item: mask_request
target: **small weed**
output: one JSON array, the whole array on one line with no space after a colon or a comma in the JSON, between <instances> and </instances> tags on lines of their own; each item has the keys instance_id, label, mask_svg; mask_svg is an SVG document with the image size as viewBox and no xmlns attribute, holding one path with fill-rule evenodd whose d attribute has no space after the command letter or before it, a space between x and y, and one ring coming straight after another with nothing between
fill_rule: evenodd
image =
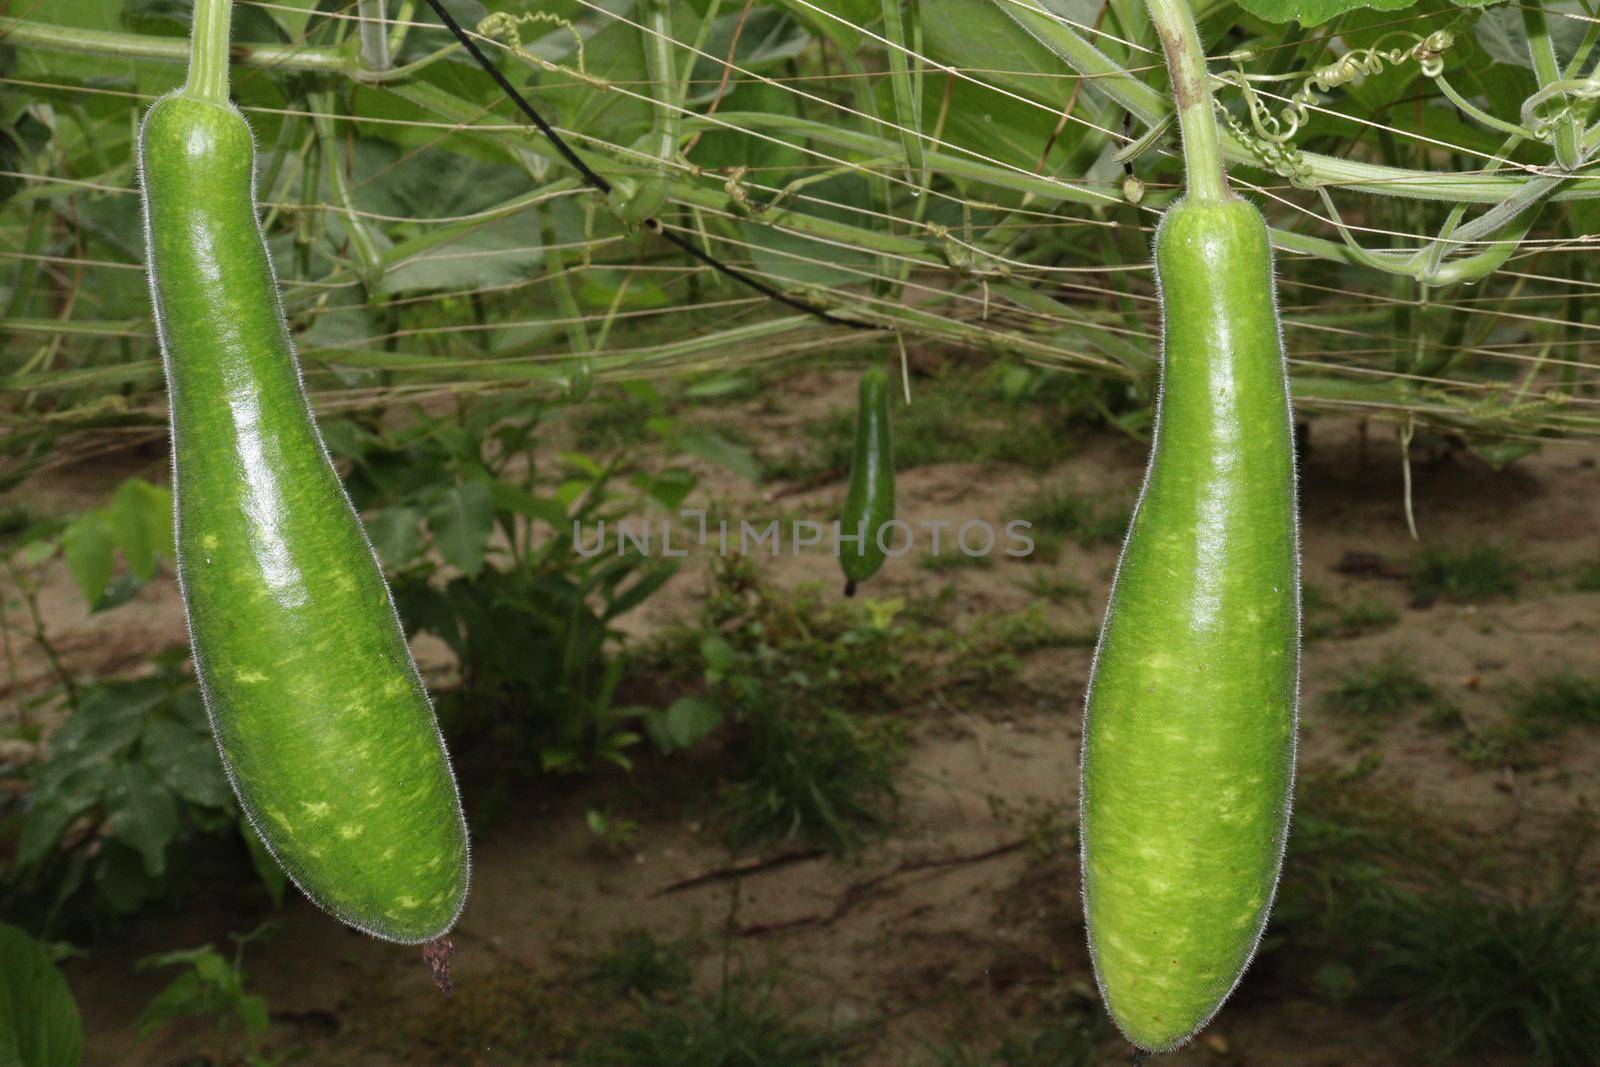
<instances>
[{"instance_id":1,"label":"small weed","mask_svg":"<svg viewBox=\"0 0 1600 1067\"><path fill-rule=\"evenodd\" d=\"M1322 708L1341 717L1341 725L1355 729L1368 740L1383 723L1412 707L1431 703L1439 699L1436 690L1413 669L1402 652L1397 651L1372 664L1353 668L1338 685L1323 695Z\"/></svg>"},{"instance_id":2,"label":"small weed","mask_svg":"<svg viewBox=\"0 0 1600 1067\"><path fill-rule=\"evenodd\" d=\"M1459 548L1438 545L1426 547L1419 552L1412 564L1410 582L1413 597L1420 605L1440 600L1457 603L1477 603L1515 594L1518 587L1518 573L1515 561L1505 549L1495 545L1483 544Z\"/></svg>"},{"instance_id":3,"label":"small weed","mask_svg":"<svg viewBox=\"0 0 1600 1067\"><path fill-rule=\"evenodd\" d=\"M1064 1003L1047 1005L1023 1027L1014 1028L994 1044L974 1041L963 1034L951 1033L943 1046L934 1049L930 1067L1091 1067L1104 1061L1098 1056L1099 1047L1112 1030L1097 997L1086 988L1068 992Z\"/></svg>"},{"instance_id":4,"label":"small weed","mask_svg":"<svg viewBox=\"0 0 1600 1067\"><path fill-rule=\"evenodd\" d=\"M690 997L677 1004L643 1002L637 1020L584 1046L576 1060L585 1067L833 1067L849 1060L854 1036L836 1027L807 1024L793 1010L779 1002L773 980L754 981L736 977L726 982L714 997Z\"/></svg>"},{"instance_id":5,"label":"small weed","mask_svg":"<svg viewBox=\"0 0 1600 1067\"><path fill-rule=\"evenodd\" d=\"M1078 824L1068 817L1065 803L1042 804L1028 814L1023 829L1027 855L1030 862L1042 863L1066 855L1074 854L1078 846Z\"/></svg>"},{"instance_id":6,"label":"small weed","mask_svg":"<svg viewBox=\"0 0 1600 1067\"><path fill-rule=\"evenodd\" d=\"M1600 1062L1600 922L1566 889L1516 902L1470 889L1482 864L1481 845L1466 846L1462 833L1443 825L1397 794L1366 787L1357 790L1324 776L1306 780L1296 812L1280 898L1263 950L1264 967L1291 967L1315 989L1336 999L1362 998L1410 1029L1434 1061L1450 1061L1464 1049L1503 1048L1541 1067ZM1581 855L1588 837L1556 850Z\"/></svg>"},{"instance_id":7,"label":"small weed","mask_svg":"<svg viewBox=\"0 0 1600 1067\"><path fill-rule=\"evenodd\" d=\"M734 848L763 847L800 839L836 853L850 852L887 829L898 795L893 776L900 750L898 731L888 720L858 719L830 707L803 714L778 707L761 709L749 720L747 733L739 745L737 777L723 803L727 839Z\"/></svg>"},{"instance_id":8,"label":"small weed","mask_svg":"<svg viewBox=\"0 0 1600 1067\"><path fill-rule=\"evenodd\" d=\"M585 822L587 827L594 836L597 844L606 850L615 853L621 853L632 845L637 836L639 828L637 822L596 809L591 808L585 812Z\"/></svg>"},{"instance_id":9,"label":"small weed","mask_svg":"<svg viewBox=\"0 0 1600 1067\"><path fill-rule=\"evenodd\" d=\"M261 1045L269 1030L269 1013L264 999L248 991L242 961L245 945L270 933L272 928L264 926L246 935L232 935L236 945L230 960L209 944L195 949L170 952L141 959L136 966L140 970L178 967L181 973L146 1005L135 1026L140 1042L183 1021L186 1034L193 1041L209 1027L196 1025L195 1020L207 1021L212 1035L226 1044L231 1044L236 1030L242 1039L244 1061L251 1067L270 1067L283 1061L283 1056L267 1056Z\"/></svg>"},{"instance_id":10,"label":"small weed","mask_svg":"<svg viewBox=\"0 0 1600 1067\"><path fill-rule=\"evenodd\" d=\"M1372 912L1372 954L1365 966L1365 990L1400 1001L1402 1018L1431 1020L1440 1030L1440 1060L1470 1049L1496 1046L1530 1055L1532 1063L1551 1066L1600 1062L1600 925L1569 896L1530 904L1511 904L1483 899L1459 888L1433 897L1396 892L1383 910Z\"/></svg>"},{"instance_id":11,"label":"small weed","mask_svg":"<svg viewBox=\"0 0 1600 1067\"><path fill-rule=\"evenodd\" d=\"M945 573L955 570L992 568L995 562L993 554L979 555L975 556L958 551L925 554L918 561L919 566L923 569L936 574Z\"/></svg>"},{"instance_id":12,"label":"small weed","mask_svg":"<svg viewBox=\"0 0 1600 1067\"><path fill-rule=\"evenodd\" d=\"M1600 681L1583 677L1570 671L1563 671L1522 686L1507 689L1508 711L1506 720L1484 729L1473 729L1457 715L1453 717L1442 716L1433 724L1446 729L1458 729L1462 732L1452 740L1451 748L1463 760L1475 766L1496 766L1522 769L1540 766L1539 743L1559 736L1571 726L1600 724Z\"/></svg>"},{"instance_id":13,"label":"small weed","mask_svg":"<svg viewBox=\"0 0 1600 1067\"><path fill-rule=\"evenodd\" d=\"M1399 613L1392 607L1376 599L1363 599L1348 604L1339 602L1327 594L1321 587L1306 582L1302 589L1303 628L1305 640L1310 641L1329 638L1351 638L1392 627L1399 622Z\"/></svg>"},{"instance_id":14,"label":"small weed","mask_svg":"<svg viewBox=\"0 0 1600 1067\"><path fill-rule=\"evenodd\" d=\"M1036 570L1031 572L1026 579L1017 584L1032 596L1056 604L1069 600L1077 600L1086 597L1088 593L1087 588L1067 575L1057 571Z\"/></svg>"},{"instance_id":15,"label":"small weed","mask_svg":"<svg viewBox=\"0 0 1600 1067\"><path fill-rule=\"evenodd\" d=\"M1574 579L1574 589L1583 592L1589 592L1600 591L1600 560L1586 564L1579 568Z\"/></svg>"},{"instance_id":16,"label":"small weed","mask_svg":"<svg viewBox=\"0 0 1600 1067\"><path fill-rule=\"evenodd\" d=\"M1528 687L1513 692L1512 716L1514 720L1525 725L1535 739L1552 736L1571 725L1600 725L1600 679L1585 678L1569 670L1537 680Z\"/></svg>"},{"instance_id":17,"label":"small weed","mask_svg":"<svg viewBox=\"0 0 1600 1067\"><path fill-rule=\"evenodd\" d=\"M1034 540L1035 551L1030 558L1050 561L1057 558L1063 545L1070 540L1085 548L1118 543L1124 536L1131 514L1130 508L1097 502L1058 489L1021 503L1014 510L1019 518L1031 524L1027 534Z\"/></svg>"},{"instance_id":18,"label":"small weed","mask_svg":"<svg viewBox=\"0 0 1600 1067\"><path fill-rule=\"evenodd\" d=\"M1467 728L1451 741L1450 748L1459 757L1469 764L1479 767L1506 767L1514 769L1530 769L1539 765L1540 761L1534 754L1534 738L1519 724L1513 721L1478 730Z\"/></svg>"},{"instance_id":19,"label":"small weed","mask_svg":"<svg viewBox=\"0 0 1600 1067\"><path fill-rule=\"evenodd\" d=\"M613 935L611 949L596 961L590 975L591 980L613 996L655 999L679 994L688 988L692 977L690 961L686 955L684 942L663 942L648 930L633 927Z\"/></svg>"}]
</instances>

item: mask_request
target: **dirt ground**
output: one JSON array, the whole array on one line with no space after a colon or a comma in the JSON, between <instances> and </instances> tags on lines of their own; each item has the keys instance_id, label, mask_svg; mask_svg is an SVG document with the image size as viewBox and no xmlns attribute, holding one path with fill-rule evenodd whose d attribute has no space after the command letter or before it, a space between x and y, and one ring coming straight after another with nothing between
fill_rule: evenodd
<instances>
[{"instance_id":1,"label":"dirt ground","mask_svg":"<svg viewBox=\"0 0 1600 1067\"><path fill-rule=\"evenodd\" d=\"M569 1037L563 1019L585 995L574 976L623 929L645 927L664 939L699 938L699 977L710 982L724 965L724 943L746 973L782 973L783 994L824 1022L863 1028L865 1065L927 1065L950 1032L993 1033L1046 1009L1062 989L1093 989L1076 906L1076 863L1070 854L1041 858L1028 842L1028 821L1044 811L1074 818L1080 706L1091 650L1055 647L1029 655L1005 698L966 708L942 698L915 712L899 780L905 800L894 832L854 861L782 852L738 875L693 806L674 804L672 783L700 773L693 760L555 784L521 797L476 847L473 892L456 937L456 997L447 1003L432 990L416 952L352 934L298 899L282 908L278 936L247 951L247 972L273 1012L272 1048L296 1053L289 1062L377 1067L403 1063L522 1064L552 1062ZM1593 446L1557 445L1497 473L1462 450L1414 456L1415 513L1424 539L1450 544L1486 541L1514 547L1525 576L1519 595L1483 605L1413 604L1407 586L1378 567L1349 567L1352 551L1403 561L1415 552L1404 520L1399 455L1392 427L1376 423L1365 445L1355 420L1316 419L1302 465L1305 579L1333 599L1381 601L1398 613L1398 624L1359 637L1318 639L1305 647L1301 763L1306 774L1353 770L1483 835L1535 834L1600 798L1597 738L1575 730L1532 772L1471 765L1449 751L1449 738L1412 717L1360 749L1330 723L1318 697L1350 669L1398 648L1474 722L1499 716L1496 691L1562 668L1597 671L1600 596L1553 577L1600 557L1600 475ZM1412 1061L1405 1034L1358 1010L1252 987L1251 976L1200 1041L1158 1062L1176 1067L1387 1067ZM88 1063L97 1067L195 1064L192 1033L134 1044L131 1025L160 979L133 972L131 962L150 952L213 941L223 944L242 919L201 902L184 915L145 918L65 967L89 1029ZM1071 460L1044 474L958 463L918 468L900 474L901 516L911 521L956 513L1003 524L1015 502L1047 484L1092 494L1132 493L1144 462L1141 445L1106 431L1089 437ZM90 618L64 572L47 581L42 609L72 671L111 675L184 638L180 606L170 578L151 584L131 606ZM929 597L953 582L962 612L990 613L1027 607L1026 561L932 573L909 558L891 562L868 595ZM1117 549L1067 544L1055 568L1089 591L1047 609L1052 620L1090 630L1103 606ZM695 611L708 571L695 562L627 625L641 635ZM95 503L127 470L103 468L39 489L44 508ZM814 553L762 560L763 571L780 586L837 579L832 557ZM796 382L790 422L846 402L852 383L841 376ZM614 801L640 828L627 848L604 848L585 824L586 810ZM821 518L843 490L835 483L786 498L784 507ZM752 490L707 469L710 491L751 502ZM449 670L440 648L419 650L428 669ZM1127 1047L1107 1040L1103 1063L1126 1063ZM784 420L761 414L763 435L784 435ZM1509 1067L1518 1059L1477 1056L1459 1062Z\"/></svg>"}]
</instances>

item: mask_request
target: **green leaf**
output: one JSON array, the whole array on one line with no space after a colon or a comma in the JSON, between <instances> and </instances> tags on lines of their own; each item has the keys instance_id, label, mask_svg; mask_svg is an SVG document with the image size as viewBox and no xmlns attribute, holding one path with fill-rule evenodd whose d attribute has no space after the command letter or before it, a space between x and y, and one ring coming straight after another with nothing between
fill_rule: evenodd
<instances>
[{"instance_id":1,"label":"green leaf","mask_svg":"<svg viewBox=\"0 0 1600 1067\"><path fill-rule=\"evenodd\" d=\"M178 832L177 808L171 795L141 763L123 763L112 771L105 799L107 814L106 828L111 836L139 852L146 873L152 877L160 876L166 869L166 849Z\"/></svg>"},{"instance_id":2,"label":"green leaf","mask_svg":"<svg viewBox=\"0 0 1600 1067\"><path fill-rule=\"evenodd\" d=\"M1280 23L1296 21L1303 27L1319 26L1338 16L1357 9L1366 8L1389 12L1411 8L1419 0L1239 0L1240 8L1269 22ZM1468 2L1459 6L1482 6Z\"/></svg>"},{"instance_id":3,"label":"green leaf","mask_svg":"<svg viewBox=\"0 0 1600 1067\"><path fill-rule=\"evenodd\" d=\"M68 526L62 536L63 551L69 569L80 591L92 610L96 610L104 597L114 568L115 541L111 524L101 511L89 511L78 516Z\"/></svg>"},{"instance_id":4,"label":"green leaf","mask_svg":"<svg viewBox=\"0 0 1600 1067\"><path fill-rule=\"evenodd\" d=\"M423 540L422 526L423 514L419 509L407 506L394 506L382 510L366 524L367 534L383 563L390 569L399 569L412 561L421 551Z\"/></svg>"},{"instance_id":5,"label":"green leaf","mask_svg":"<svg viewBox=\"0 0 1600 1067\"><path fill-rule=\"evenodd\" d=\"M852 54L860 45L863 36L858 28L875 21L880 12L879 6L871 0L837 0L825 5L802 4L791 0L779 0L785 9L810 28L825 35L846 54ZM834 18L822 13L825 9L839 16ZM726 21L728 17L724 16L719 22Z\"/></svg>"},{"instance_id":6,"label":"green leaf","mask_svg":"<svg viewBox=\"0 0 1600 1067\"><path fill-rule=\"evenodd\" d=\"M154 576L160 557L173 555L173 511L170 491L134 477L122 482L110 506L110 518L117 542L132 573L142 582Z\"/></svg>"},{"instance_id":7,"label":"green leaf","mask_svg":"<svg viewBox=\"0 0 1600 1067\"><path fill-rule=\"evenodd\" d=\"M8 1067L76 1067L82 1061L84 1038L78 1007L67 983L42 946L18 928L0 922L0 1063Z\"/></svg>"},{"instance_id":8,"label":"green leaf","mask_svg":"<svg viewBox=\"0 0 1600 1067\"><path fill-rule=\"evenodd\" d=\"M70 825L99 800L105 785L103 775L96 769L86 767L64 776L54 776L47 781L41 780L33 789L32 804L24 818L17 848L16 863L19 868L29 868L39 863L57 843Z\"/></svg>"},{"instance_id":9,"label":"green leaf","mask_svg":"<svg viewBox=\"0 0 1600 1067\"><path fill-rule=\"evenodd\" d=\"M481 481L459 482L435 495L429 507L429 521L433 531L435 545L445 559L469 577L474 577L483 569L487 547L493 528L493 503L488 486Z\"/></svg>"},{"instance_id":10,"label":"green leaf","mask_svg":"<svg viewBox=\"0 0 1600 1067\"><path fill-rule=\"evenodd\" d=\"M670 511L677 510L699 481L693 473L684 468L672 467L656 472L640 472L631 479L632 484Z\"/></svg>"},{"instance_id":11,"label":"green leaf","mask_svg":"<svg viewBox=\"0 0 1600 1067\"><path fill-rule=\"evenodd\" d=\"M136 1022L136 1033L139 1040L144 1040L171 1022L192 1015L204 1014L209 1002L198 971L192 968L183 972L148 1003Z\"/></svg>"},{"instance_id":12,"label":"green leaf","mask_svg":"<svg viewBox=\"0 0 1600 1067\"><path fill-rule=\"evenodd\" d=\"M646 729L659 749L666 753L691 747L715 730L722 722L724 715L722 705L706 697L690 695L680 698L664 711L646 720Z\"/></svg>"},{"instance_id":13,"label":"green leaf","mask_svg":"<svg viewBox=\"0 0 1600 1067\"><path fill-rule=\"evenodd\" d=\"M681 561L675 559L668 561L662 561L644 570L640 577L610 600L602 617L608 621L622 615L647 599L677 572Z\"/></svg>"},{"instance_id":14,"label":"green leaf","mask_svg":"<svg viewBox=\"0 0 1600 1067\"><path fill-rule=\"evenodd\" d=\"M68 773L75 769L97 763L126 749L138 736L145 717L168 697L160 679L143 679L138 681L109 683L86 691L77 710L52 736L47 747L48 760L46 778L52 773Z\"/></svg>"},{"instance_id":15,"label":"green leaf","mask_svg":"<svg viewBox=\"0 0 1600 1067\"><path fill-rule=\"evenodd\" d=\"M537 497L515 485L497 480L489 484L495 510L519 514L542 521L559 531L569 527L566 507L551 498Z\"/></svg>"},{"instance_id":16,"label":"green leaf","mask_svg":"<svg viewBox=\"0 0 1600 1067\"><path fill-rule=\"evenodd\" d=\"M160 783L177 796L192 803L211 808L230 808L231 790L214 744L209 736L198 734L186 726L167 718L157 718L146 726L140 745L141 759Z\"/></svg>"},{"instance_id":17,"label":"green leaf","mask_svg":"<svg viewBox=\"0 0 1600 1067\"><path fill-rule=\"evenodd\" d=\"M731 644L723 637L713 634L703 639L700 645L700 650L705 662L705 676L708 682L717 682L727 675L733 663L734 654Z\"/></svg>"},{"instance_id":18,"label":"green leaf","mask_svg":"<svg viewBox=\"0 0 1600 1067\"><path fill-rule=\"evenodd\" d=\"M677 446L683 451L728 470L754 483L760 483L760 467L750 450L731 441L716 430L707 428L698 428L681 432L676 439Z\"/></svg>"},{"instance_id":19,"label":"green leaf","mask_svg":"<svg viewBox=\"0 0 1600 1067\"><path fill-rule=\"evenodd\" d=\"M251 858L253 867L272 899L275 906L281 906L286 888L287 877L283 869L270 854L247 817L241 815L239 822L240 833L245 842Z\"/></svg>"}]
</instances>

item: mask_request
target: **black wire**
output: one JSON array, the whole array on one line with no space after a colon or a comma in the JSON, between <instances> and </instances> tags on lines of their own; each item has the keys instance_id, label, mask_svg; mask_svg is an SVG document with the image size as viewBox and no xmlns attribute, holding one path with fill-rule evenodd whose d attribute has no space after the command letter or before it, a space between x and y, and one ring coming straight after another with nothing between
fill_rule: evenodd
<instances>
[{"instance_id":1,"label":"black wire","mask_svg":"<svg viewBox=\"0 0 1600 1067\"><path fill-rule=\"evenodd\" d=\"M612 183L592 169L536 110L481 50L461 26L442 5L441 0L427 0L428 5L471 56L493 79L506 97L519 108L590 186L608 195L613 189ZM644 220L643 226L704 264L775 301L833 324L860 330L876 330L876 326L839 317L825 310L793 297L731 266L679 235L666 229L660 220L652 217Z\"/></svg>"}]
</instances>

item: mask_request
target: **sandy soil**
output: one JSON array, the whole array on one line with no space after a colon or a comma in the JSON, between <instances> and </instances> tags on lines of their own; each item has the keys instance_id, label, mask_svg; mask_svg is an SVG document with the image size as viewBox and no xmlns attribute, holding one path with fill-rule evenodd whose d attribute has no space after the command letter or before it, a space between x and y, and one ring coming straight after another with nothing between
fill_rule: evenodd
<instances>
[{"instance_id":1,"label":"sandy soil","mask_svg":"<svg viewBox=\"0 0 1600 1067\"><path fill-rule=\"evenodd\" d=\"M273 1046L314 1064L531 1064L555 1062L573 1040L567 1018L595 1010L575 977L618 929L643 926L664 938L699 937L702 978L715 978L724 933L747 972L778 968L785 995L836 1023L861 1025L869 1034L863 1064L925 1064L950 1030L993 1033L1048 1007L1047 998L1092 987L1077 909L1076 864L1070 854L1040 856L1028 847L1027 826L1043 812L1073 818L1079 706L1091 655L1086 648L1033 653L1004 699L965 708L943 697L912 713L900 824L886 841L850 863L804 855L673 891L672 884L729 863L695 806L658 799L704 768L647 765L628 781L606 775L527 793L476 847L475 888L457 936L457 997L439 999L413 952L349 933L299 900L281 910L282 932L246 955L252 982L274 1012ZM1403 560L1414 552L1403 518L1398 452L1390 429L1375 427L1365 455L1353 422L1316 422L1302 470L1306 578L1335 599L1381 600L1400 613L1397 626L1361 637L1315 641L1306 648L1303 765L1311 773L1369 764L1370 779L1471 827L1485 838L1536 832L1600 797L1600 742L1572 731L1533 772L1473 767L1449 752L1447 737L1411 718L1359 750L1319 710L1319 694L1351 667L1400 648L1476 722L1495 719L1499 687L1568 666L1594 670L1600 594L1572 592L1561 571L1600 558L1600 475L1592 448L1557 446L1497 474L1464 452L1417 457L1415 509L1424 537L1450 542L1489 540L1515 547L1528 576L1517 598L1475 607L1411 604L1403 581L1340 569L1350 551ZM1252 988L1249 979L1204 1038L1161 1064L1251 1067L1384 1067L1410 1061L1404 1035L1354 1011ZM218 940L253 921L201 902L185 915L144 918L66 969L86 1013L90 1065L200 1064L209 1039L184 1032L135 1046L130 1027L157 980L131 971L131 961L157 950ZM912 522L953 512L1003 522L1017 501L1050 484L1096 494L1132 492L1144 461L1139 444L1107 433L1088 437L1071 461L1043 476L1007 469L948 464L903 472L898 486L903 516ZM48 575L42 609L71 671L114 674L184 637L172 581L156 581L126 608L90 618L63 572ZM976 614L1027 607L1027 562L932 574L907 559L891 564L871 595L928 597L953 581L961 611ZM1082 629L1095 625L1115 560L1115 548L1067 545L1056 566L1089 593L1048 609L1051 618ZM638 634L693 612L707 577L693 564L627 625ZM634 846L608 851L584 825L584 812L609 801L641 823ZM846 400L850 382L815 378L795 384L790 421ZM764 562L779 585L835 580L834 560L814 554ZM62 507L92 502L125 472L102 468L52 492ZM820 516L843 492L837 483L784 499L783 507ZM737 500L751 491L707 469L708 491ZM45 665L28 657L28 685L38 685ZM1105 1064L1127 1062L1114 1041L1106 1043ZM446 670L443 654L428 649L424 661ZM763 435L786 432L765 415ZM1477 1056L1461 1063L1513 1064Z\"/></svg>"}]
</instances>

